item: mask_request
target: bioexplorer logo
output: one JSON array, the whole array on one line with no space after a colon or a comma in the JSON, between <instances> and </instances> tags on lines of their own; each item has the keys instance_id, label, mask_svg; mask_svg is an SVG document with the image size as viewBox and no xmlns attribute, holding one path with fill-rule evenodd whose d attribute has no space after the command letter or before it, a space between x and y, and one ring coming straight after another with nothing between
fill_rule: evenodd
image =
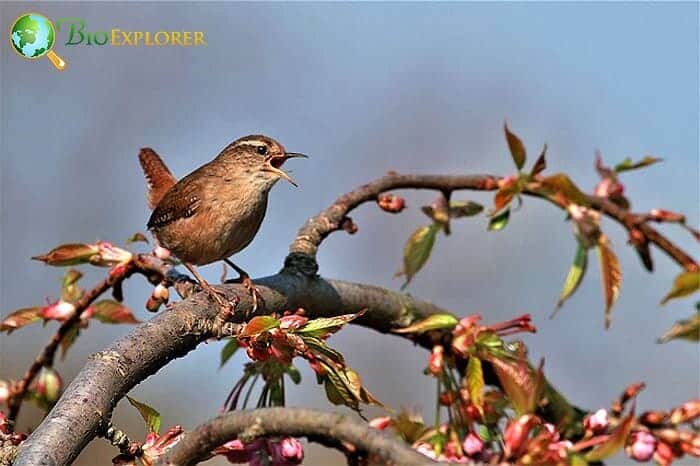
<instances>
[{"instance_id":1,"label":"bioexplorer logo","mask_svg":"<svg viewBox=\"0 0 700 466\"><path fill-rule=\"evenodd\" d=\"M163 47L168 46L195 47L207 45L204 31L132 31L113 28L108 31L89 31L85 19L77 17L69 17L56 20L55 25L46 17L38 13L25 13L16 19L10 29L9 39L13 48L21 57L29 59L37 59L46 56L57 70L62 70L66 69L66 62L52 50L57 38L57 31L65 38L64 46L68 47L77 46L113 46L117 47L128 46L136 47L145 46Z\"/></svg>"}]
</instances>

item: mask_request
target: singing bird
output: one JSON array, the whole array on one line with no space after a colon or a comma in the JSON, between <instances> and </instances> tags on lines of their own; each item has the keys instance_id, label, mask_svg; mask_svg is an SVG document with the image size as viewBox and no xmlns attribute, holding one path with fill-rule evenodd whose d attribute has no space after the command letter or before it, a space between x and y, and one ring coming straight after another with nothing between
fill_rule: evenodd
<instances>
[{"instance_id":1,"label":"singing bird","mask_svg":"<svg viewBox=\"0 0 700 466\"><path fill-rule=\"evenodd\" d=\"M139 159L148 184L148 204L153 211L147 225L159 244L183 262L204 289L221 305L226 304L222 298L199 274L195 267L222 260L239 273L241 282L251 294L254 310L257 306L258 292L247 273L228 258L245 248L257 234L266 212L269 191L281 177L297 187L295 182L281 167L287 159L308 156L299 153L287 152L283 146L273 139L262 135L249 135L236 140L223 149L217 157L178 181L172 174L158 154L151 148L141 148Z\"/></svg>"}]
</instances>

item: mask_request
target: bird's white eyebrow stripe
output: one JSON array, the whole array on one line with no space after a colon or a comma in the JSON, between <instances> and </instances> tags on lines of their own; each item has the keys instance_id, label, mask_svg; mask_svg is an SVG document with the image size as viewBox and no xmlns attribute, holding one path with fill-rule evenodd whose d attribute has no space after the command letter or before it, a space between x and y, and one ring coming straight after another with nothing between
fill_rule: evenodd
<instances>
[{"instance_id":1,"label":"bird's white eyebrow stripe","mask_svg":"<svg viewBox=\"0 0 700 466\"><path fill-rule=\"evenodd\" d=\"M238 143L237 145L245 145L257 147L260 146L264 146L268 144L265 141L261 140L246 140Z\"/></svg>"}]
</instances>

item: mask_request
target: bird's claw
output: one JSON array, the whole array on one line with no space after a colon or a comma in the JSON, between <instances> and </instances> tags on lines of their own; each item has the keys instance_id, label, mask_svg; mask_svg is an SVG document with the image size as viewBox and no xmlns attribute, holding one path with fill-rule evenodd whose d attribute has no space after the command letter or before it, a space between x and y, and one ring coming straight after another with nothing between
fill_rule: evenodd
<instances>
[{"instance_id":1,"label":"bird's claw","mask_svg":"<svg viewBox=\"0 0 700 466\"><path fill-rule=\"evenodd\" d=\"M251 296L252 303L251 314L255 313L258 307L258 302L260 302L264 308L265 304L264 299L260 292L249 277L247 276L242 277L241 282Z\"/></svg>"}]
</instances>

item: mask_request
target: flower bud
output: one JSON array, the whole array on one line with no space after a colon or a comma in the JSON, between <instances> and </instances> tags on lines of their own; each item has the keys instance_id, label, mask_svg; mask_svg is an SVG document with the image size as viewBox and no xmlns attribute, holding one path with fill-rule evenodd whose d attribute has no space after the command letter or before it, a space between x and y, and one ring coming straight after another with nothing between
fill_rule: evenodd
<instances>
[{"instance_id":1,"label":"flower bud","mask_svg":"<svg viewBox=\"0 0 700 466\"><path fill-rule=\"evenodd\" d=\"M664 222L681 223L685 222L685 216L679 213L664 210L660 209L652 209L649 213L650 219L660 222Z\"/></svg>"},{"instance_id":2,"label":"flower bud","mask_svg":"<svg viewBox=\"0 0 700 466\"><path fill-rule=\"evenodd\" d=\"M115 246L108 242L103 242L101 241L96 244L98 251L97 257L91 258L91 262L95 265L105 266L128 263L133 257L131 252Z\"/></svg>"},{"instance_id":3,"label":"flower bud","mask_svg":"<svg viewBox=\"0 0 700 466\"><path fill-rule=\"evenodd\" d=\"M240 440L236 439L226 443L215 450L216 454L224 455L230 463L238 464L242 463L246 463L249 461L250 453L246 448L246 446Z\"/></svg>"},{"instance_id":4,"label":"flower bud","mask_svg":"<svg viewBox=\"0 0 700 466\"><path fill-rule=\"evenodd\" d=\"M668 444L664 442L658 442L656 449L654 453L654 459L658 464L662 466L666 466L670 465L676 456L673 451L672 447Z\"/></svg>"},{"instance_id":5,"label":"flower bud","mask_svg":"<svg viewBox=\"0 0 700 466\"><path fill-rule=\"evenodd\" d=\"M1 380L0 381L0 404L2 404L6 403L10 396L10 385L7 381ZM0 422L2 422L1 419L2 419L0 416ZM0 411L0 415L2 414Z\"/></svg>"},{"instance_id":6,"label":"flower bud","mask_svg":"<svg viewBox=\"0 0 700 466\"><path fill-rule=\"evenodd\" d=\"M436 376L440 375L442 373L444 366L444 349L441 345L437 345L433 347L431 354L429 358L428 368L430 373Z\"/></svg>"},{"instance_id":7,"label":"flower bud","mask_svg":"<svg viewBox=\"0 0 700 466\"><path fill-rule=\"evenodd\" d=\"M2 433L6 434L10 432L9 424L6 417L4 413L0 409L0 433Z\"/></svg>"},{"instance_id":8,"label":"flower bud","mask_svg":"<svg viewBox=\"0 0 700 466\"><path fill-rule=\"evenodd\" d=\"M71 317L76 310L75 306L71 303L63 300L59 300L41 309L41 314L42 318L46 320L51 320L64 321Z\"/></svg>"},{"instance_id":9,"label":"flower bud","mask_svg":"<svg viewBox=\"0 0 700 466\"><path fill-rule=\"evenodd\" d=\"M379 430L383 430L385 429L390 425L391 421L391 417L387 416L383 416L385 417L381 417L373 418L373 419L369 421L369 425L374 428Z\"/></svg>"},{"instance_id":10,"label":"flower bud","mask_svg":"<svg viewBox=\"0 0 700 466\"><path fill-rule=\"evenodd\" d=\"M171 254L170 250L166 248L159 246L158 246L153 250L153 254L158 258L162 260L165 260L169 258Z\"/></svg>"},{"instance_id":11,"label":"flower bud","mask_svg":"<svg viewBox=\"0 0 700 466\"><path fill-rule=\"evenodd\" d=\"M605 432L609 424L608 415L607 411L604 409L599 409L594 413L586 416L583 422L585 429L590 431L594 433L600 433Z\"/></svg>"},{"instance_id":12,"label":"flower bud","mask_svg":"<svg viewBox=\"0 0 700 466\"><path fill-rule=\"evenodd\" d=\"M52 368L44 366L41 370L37 379L34 390L48 405L52 405L57 401L60 396L63 384L62 380L59 374Z\"/></svg>"},{"instance_id":13,"label":"flower bud","mask_svg":"<svg viewBox=\"0 0 700 466\"><path fill-rule=\"evenodd\" d=\"M169 292L168 287L164 286L163 284L159 283L154 289L152 293L152 298L159 300L163 303L167 303L169 299Z\"/></svg>"},{"instance_id":14,"label":"flower bud","mask_svg":"<svg viewBox=\"0 0 700 466\"><path fill-rule=\"evenodd\" d=\"M402 211L405 207L405 201L403 197L398 196L391 194L383 194L378 197L377 202L380 208L385 211L391 213L398 213Z\"/></svg>"},{"instance_id":15,"label":"flower bud","mask_svg":"<svg viewBox=\"0 0 700 466\"><path fill-rule=\"evenodd\" d=\"M465 438L462 444L462 448L464 452L468 456L473 456L482 452L484 448L484 442L479 436L472 432L469 432Z\"/></svg>"},{"instance_id":16,"label":"flower bud","mask_svg":"<svg viewBox=\"0 0 700 466\"><path fill-rule=\"evenodd\" d=\"M277 442L272 442L268 443L271 455L272 465L275 466L290 466L299 465L303 461L304 455L303 446L296 438L290 437L286 437Z\"/></svg>"},{"instance_id":17,"label":"flower bud","mask_svg":"<svg viewBox=\"0 0 700 466\"><path fill-rule=\"evenodd\" d=\"M150 312L157 312L162 304L163 304L163 302L157 299L153 298L153 296L150 296L145 305L146 310Z\"/></svg>"},{"instance_id":18,"label":"flower bud","mask_svg":"<svg viewBox=\"0 0 700 466\"><path fill-rule=\"evenodd\" d=\"M417 452L431 459L436 459L437 455L432 445L424 442L421 442L413 446L413 447Z\"/></svg>"},{"instance_id":19,"label":"flower bud","mask_svg":"<svg viewBox=\"0 0 700 466\"><path fill-rule=\"evenodd\" d=\"M532 428L537 424L538 420L534 415L524 415L518 419L510 422L506 428L504 434L505 451L510 455L518 451L525 443Z\"/></svg>"},{"instance_id":20,"label":"flower bud","mask_svg":"<svg viewBox=\"0 0 700 466\"><path fill-rule=\"evenodd\" d=\"M630 442L625 450L628 456L638 462L645 462L650 460L654 454L658 443L656 438L648 432L644 431L635 431L630 437Z\"/></svg>"}]
</instances>

